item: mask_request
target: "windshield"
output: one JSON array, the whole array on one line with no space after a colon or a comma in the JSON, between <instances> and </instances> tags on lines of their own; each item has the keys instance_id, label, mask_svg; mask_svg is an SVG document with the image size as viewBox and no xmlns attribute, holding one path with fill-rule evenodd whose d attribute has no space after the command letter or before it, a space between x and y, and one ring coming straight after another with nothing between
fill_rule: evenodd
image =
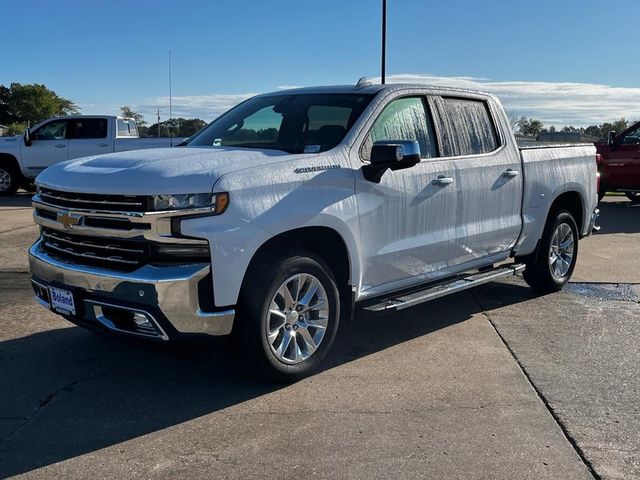
<instances>
[{"instance_id":1,"label":"windshield","mask_svg":"<svg viewBox=\"0 0 640 480\"><path fill-rule=\"evenodd\" d=\"M374 95L368 94L293 94L255 97L240 104L217 119L188 144L192 146L234 147L281 150L290 153L316 153L326 151L338 145L369 103Z\"/></svg>"}]
</instances>

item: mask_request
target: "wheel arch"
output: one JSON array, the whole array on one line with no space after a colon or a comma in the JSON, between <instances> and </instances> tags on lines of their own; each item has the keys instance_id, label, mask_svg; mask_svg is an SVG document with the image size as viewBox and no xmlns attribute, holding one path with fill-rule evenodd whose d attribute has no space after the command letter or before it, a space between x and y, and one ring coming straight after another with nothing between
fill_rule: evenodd
<instances>
[{"instance_id":1,"label":"wheel arch","mask_svg":"<svg viewBox=\"0 0 640 480\"><path fill-rule=\"evenodd\" d=\"M550 207L546 217L545 224L553 214L561 210L567 210L573 216L577 226L579 234L583 233L585 218L585 202L580 192L573 190L562 193L554 200Z\"/></svg>"},{"instance_id":2,"label":"wheel arch","mask_svg":"<svg viewBox=\"0 0 640 480\"><path fill-rule=\"evenodd\" d=\"M0 164L8 164L14 167L16 171L22 175L21 168L20 170L20 165L17 159L14 155L7 153L0 153Z\"/></svg>"},{"instance_id":3,"label":"wheel arch","mask_svg":"<svg viewBox=\"0 0 640 480\"><path fill-rule=\"evenodd\" d=\"M269 255L275 255L279 252L283 252L295 250L302 250L319 256L331 269L338 285L341 297L344 304L343 313L351 317L354 297L352 288L356 281L354 266L347 243L341 234L331 227L323 226L306 226L282 232L267 239L255 252L246 270L242 284L243 289L249 275L254 274L262 259Z\"/></svg>"},{"instance_id":4,"label":"wheel arch","mask_svg":"<svg viewBox=\"0 0 640 480\"><path fill-rule=\"evenodd\" d=\"M262 257L267 254L272 254L278 251L284 251L298 248L320 256L332 269L334 275L338 281L342 280L348 283L352 282L352 263L346 243L341 235L334 229L324 226L306 226L280 233L267 239L255 252L249 264L245 277Z\"/></svg>"}]
</instances>

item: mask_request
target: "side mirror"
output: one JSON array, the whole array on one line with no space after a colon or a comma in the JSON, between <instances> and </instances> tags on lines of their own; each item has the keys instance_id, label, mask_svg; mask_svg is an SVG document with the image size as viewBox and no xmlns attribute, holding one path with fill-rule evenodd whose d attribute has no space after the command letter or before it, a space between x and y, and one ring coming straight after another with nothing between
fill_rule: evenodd
<instances>
[{"instance_id":1,"label":"side mirror","mask_svg":"<svg viewBox=\"0 0 640 480\"><path fill-rule=\"evenodd\" d=\"M409 168L414 166L420 162L420 148L418 142L414 140L392 140L376 142L371 149L370 164L363 167L363 174L366 179L375 183L379 183L386 170L397 170Z\"/></svg>"},{"instance_id":2,"label":"side mirror","mask_svg":"<svg viewBox=\"0 0 640 480\"><path fill-rule=\"evenodd\" d=\"M24 145L28 147L32 145L31 135L30 130L29 128L26 128L24 132Z\"/></svg>"},{"instance_id":3,"label":"side mirror","mask_svg":"<svg viewBox=\"0 0 640 480\"><path fill-rule=\"evenodd\" d=\"M608 133L607 140L607 145L611 147L614 146L615 143L616 133L615 131L611 131Z\"/></svg>"}]
</instances>

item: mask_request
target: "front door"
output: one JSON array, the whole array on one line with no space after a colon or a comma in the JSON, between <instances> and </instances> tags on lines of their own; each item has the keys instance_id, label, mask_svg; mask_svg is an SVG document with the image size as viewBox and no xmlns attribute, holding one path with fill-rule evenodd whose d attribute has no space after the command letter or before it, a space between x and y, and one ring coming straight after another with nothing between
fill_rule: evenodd
<instances>
[{"instance_id":1,"label":"front door","mask_svg":"<svg viewBox=\"0 0 640 480\"><path fill-rule=\"evenodd\" d=\"M456 215L459 205L456 183L446 183L457 176L452 161L439 161L433 124L425 98L421 96L396 98L386 105L374 123L358 155L358 161L368 162L371 146L375 141L418 140L421 152L422 161L410 169L385 172L379 184L368 181L360 174L356 178L356 192L358 200L362 261L361 291L374 294L407 286L425 277L442 274L450 265L455 264L459 251L456 245Z\"/></svg>"},{"instance_id":2,"label":"front door","mask_svg":"<svg viewBox=\"0 0 640 480\"><path fill-rule=\"evenodd\" d=\"M30 136L32 142L30 146L23 145L22 152L22 161L30 176L34 177L43 170L49 166L67 160L68 156L68 141L66 138L66 120L52 120L39 127L32 132Z\"/></svg>"}]
</instances>

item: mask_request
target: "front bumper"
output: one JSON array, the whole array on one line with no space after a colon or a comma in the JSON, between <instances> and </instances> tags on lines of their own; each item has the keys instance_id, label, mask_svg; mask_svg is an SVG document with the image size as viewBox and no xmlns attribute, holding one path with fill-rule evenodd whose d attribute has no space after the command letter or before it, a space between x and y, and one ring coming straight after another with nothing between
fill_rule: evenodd
<instances>
[{"instance_id":1,"label":"front bumper","mask_svg":"<svg viewBox=\"0 0 640 480\"><path fill-rule=\"evenodd\" d=\"M52 257L42 250L38 241L29 249L29 260L32 280L38 301L50 309L49 286L67 289L73 293L76 310L76 315L62 315L79 324L90 323L103 326L112 331L143 337L154 337L165 341L186 334L203 334L211 336L223 336L231 333L235 316L235 310L204 311L202 307L202 294L213 294L208 281L211 266L207 263L165 266L146 265L131 273L117 272L63 262Z\"/></svg>"}]
</instances>

